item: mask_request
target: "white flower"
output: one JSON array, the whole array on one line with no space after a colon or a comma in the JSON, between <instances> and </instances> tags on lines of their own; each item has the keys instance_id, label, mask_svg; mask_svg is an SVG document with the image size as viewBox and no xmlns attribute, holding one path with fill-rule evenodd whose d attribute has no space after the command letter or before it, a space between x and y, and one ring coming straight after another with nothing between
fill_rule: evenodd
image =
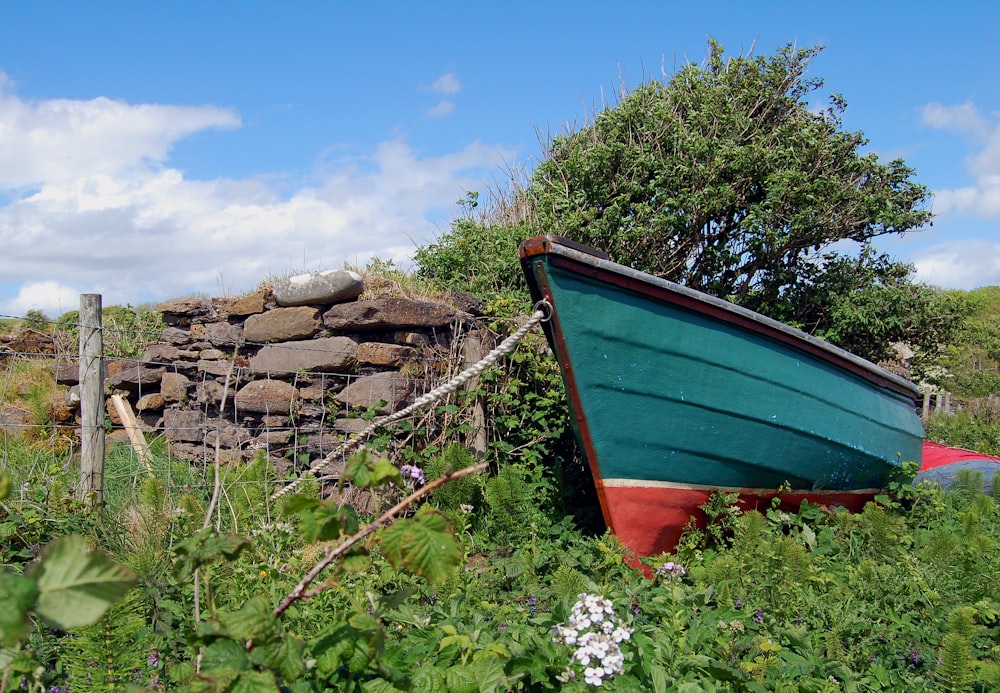
<instances>
[{"instance_id":1,"label":"white flower","mask_svg":"<svg viewBox=\"0 0 1000 693\"><path fill-rule=\"evenodd\" d=\"M613 632L611 636L615 643L619 643L629 639L633 631L631 629L627 629L619 625Z\"/></svg>"},{"instance_id":2,"label":"white flower","mask_svg":"<svg viewBox=\"0 0 1000 693\"><path fill-rule=\"evenodd\" d=\"M587 667L584 672L586 683L598 687L602 685L604 672L601 668L593 668Z\"/></svg>"},{"instance_id":3,"label":"white flower","mask_svg":"<svg viewBox=\"0 0 1000 693\"><path fill-rule=\"evenodd\" d=\"M572 665L577 664L582 668L585 680L591 686L601 686L604 679L624 671L624 656L618 644L629 639L633 631L615 618L612 602L599 595L581 593L573 607L566 624L559 624L553 629L554 641L576 647L570 659L570 667L557 679L564 682L575 676Z\"/></svg>"}]
</instances>

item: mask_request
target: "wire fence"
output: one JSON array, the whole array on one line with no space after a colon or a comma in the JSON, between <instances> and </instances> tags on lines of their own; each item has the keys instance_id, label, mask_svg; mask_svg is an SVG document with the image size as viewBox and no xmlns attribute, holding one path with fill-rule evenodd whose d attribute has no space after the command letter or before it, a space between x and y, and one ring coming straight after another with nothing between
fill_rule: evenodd
<instances>
[{"instance_id":1,"label":"wire fence","mask_svg":"<svg viewBox=\"0 0 1000 693\"><path fill-rule=\"evenodd\" d=\"M185 494L207 499L216 483L217 461L231 514L254 498L261 521L273 521L271 504L266 499L314 462L327 456L374 419L399 409L443 383L497 342L492 332L460 326L427 337L400 362L389 345L359 366L356 349L349 354L306 342L293 347L254 343L221 334L198 334L194 344L171 344L169 330L144 330L139 321L123 327L104 325L102 416L106 447L102 493L107 506L121 505L140 492L145 479L158 479L173 508ZM12 473L15 499L24 499L80 479L81 429L79 322L59 321L24 326L0 341L0 467ZM473 384L406 420L393 431L376 429L366 443L400 464L425 459L451 440L462 439L472 449L482 451L491 433ZM325 370L261 371L255 360L273 357L276 364L291 355L267 354L281 348L298 350L295 359L322 360ZM328 364L342 356L347 368L330 370ZM126 405L124 411L111 405L114 393Z\"/></svg>"}]
</instances>

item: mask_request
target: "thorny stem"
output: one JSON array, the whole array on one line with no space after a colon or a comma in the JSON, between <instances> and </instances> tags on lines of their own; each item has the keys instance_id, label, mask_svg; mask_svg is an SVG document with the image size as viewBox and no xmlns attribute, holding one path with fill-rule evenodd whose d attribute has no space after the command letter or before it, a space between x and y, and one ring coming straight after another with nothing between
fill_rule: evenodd
<instances>
[{"instance_id":1,"label":"thorny stem","mask_svg":"<svg viewBox=\"0 0 1000 693\"><path fill-rule=\"evenodd\" d=\"M322 587L315 590L306 590L309 586L324 569L337 558L344 554L357 543L374 532L380 527L389 523L401 512L418 500L448 482L465 476L485 471L489 464L485 462L474 466L447 473L416 490L376 519L340 544L327 550L323 557L302 579L274 610L273 615L278 618L297 600L312 596L322 591ZM248 644L248 650L252 646L252 642Z\"/></svg>"}]
</instances>

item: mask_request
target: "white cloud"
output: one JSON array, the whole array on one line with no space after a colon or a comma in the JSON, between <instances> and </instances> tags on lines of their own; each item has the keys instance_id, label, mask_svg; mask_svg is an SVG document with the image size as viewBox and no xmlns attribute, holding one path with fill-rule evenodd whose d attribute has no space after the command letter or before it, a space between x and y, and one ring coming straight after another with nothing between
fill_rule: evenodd
<instances>
[{"instance_id":1,"label":"white cloud","mask_svg":"<svg viewBox=\"0 0 1000 693\"><path fill-rule=\"evenodd\" d=\"M454 102L447 100L443 100L427 111L427 115L434 117L443 117L453 112L455 106Z\"/></svg>"},{"instance_id":2,"label":"white cloud","mask_svg":"<svg viewBox=\"0 0 1000 693\"><path fill-rule=\"evenodd\" d=\"M454 73L446 73L434 81L431 86L432 91L442 94L453 94L458 93L461 89L460 81Z\"/></svg>"},{"instance_id":3,"label":"white cloud","mask_svg":"<svg viewBox=\"0 0 1000 693\"><path fill-rule=\"evenodd\" d=\"M48 317L53 318L71 310L79 309L80 292L73 288L66 286L54 281L43 281L26 283L21 286L16 296L3 302L0 313L11 316L23 316L30 310L42 310Z\"/></svg>"},{"instance_id":4,"label":"white cloud","mask_svg":"<svg viewBox=\"0 0 1000 693\"><path fill-rule=\"evenodd\" d=\"M970 101L956 106L946 106L936 102L932 102L926 105L922 111L923 121L933 127L984 139L989 137L993 127L990 123Z\"/></svg>"},{"instance_id":5,"label":"white cloud","mask_svg":"<svg viewBox=\"0 0 1000 693\"><path fill-rule=\"evenodd\" d=\"M994 114L991 119L982 113L970 102L956 106L946 106L936 103L927 104L922 112L925 124L969 137L980 150L966 158L965 163L968 172L975 177L975 185L958 188L934 190L933 210L935 214L944 215L951 214L1000 219L1000 119Z\"/></svg>"},{"instance_id":6,"label":"white cloud","mask_svg":"<svg viewBox=\"0 0 1000 693\"><path fill-rule=\"evenodd\" d=\"M935 190L933 194L933 212L938 215L955 214L965 214L988 219L995 218L1000 219L1000 176L983 176L978 179L976 185L960 188Z\"/></svg>"},{"instance_id":7,"label":"white cloud","mask_svg":"<svg viewBox=\"0 0 1000 693\"><path fill-rule=\"evenodd\" d=\"M422 156L403 140L386 141L359 157L341 159L334 167L317 173L312 184L281 192L264 177L195 181L165 164L171 144L196 130L237 124L239 117L227 112L176 107L131 105L107 100L42 102L28 105L6 94L0 103L17 106L12 117L0 109L0 182L14 186L6 204L0 202L0 285L13 295L0 296L0 314L19 315L34 307L54 316L77 307L79 293L102 293L105 305L157 301L198 292L241 291L253 288L263 279L291 271L340 267L346 262L363 263L375 255L405 264L418 244L432 241L450 219L456 201L517 154L507 148L476 142L446 156ZM39 142L7 152L4 138L11 132L42 133ZM110 131L130 133L120 150ZM67 162L59 159L54 141L66 146ZM42 114L56 111L65 115L46 121ZM92 167L81 164L92 154L99 159Z\"/></svg>"},{"instance_id":8,"label":"white cloud","mask_svg":"<svg viewBox=\"0 0 1000 693\"><path fill-rule=\"evenodd\" d=\"M231 128L240 126L240 118L232 111L209 106L195 107L152 104L134 105L101 97L89 100L52 99L31 102L22 100L12 92L10 80L0 71L0 188L21 188L47 182L60 182L95 173L115 173L131 167L146 166L153 162L164 162L174 142L196 132L211 128Z\"/></svg>"},{"instance_id":9,"label":"white cloud","mask_svg":"<svg viewBox=\"0 0 1000 693\"><path fill-rule=\"evenodd\" d=\"M968 290L984 286L1000 285L1000 241L978 240L965 240L935 245L924 249L915 254L912 261L916 268L915 280L943 287Z\"/></svg>"}]
</instances>

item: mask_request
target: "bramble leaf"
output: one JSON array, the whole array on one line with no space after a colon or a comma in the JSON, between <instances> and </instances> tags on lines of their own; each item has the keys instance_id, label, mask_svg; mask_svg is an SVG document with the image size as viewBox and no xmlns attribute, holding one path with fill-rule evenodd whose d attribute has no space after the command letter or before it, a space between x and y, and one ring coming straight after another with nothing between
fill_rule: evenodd
<instances>
[{"instance_id":1,"label":"bramble leaf","mask_svg":"<svg viewBox=\"0 0 1000 693\"><path fill-rule=\"evenodd\" d=\"M302 641L291 636L286 635L276 642L270 643L260 648L261 655L266 665L273 670L277 670L285 681L290 682L294 681L301 675L305 668L303 655L304 645Z\"/></svg>"},{"instance_id":2,"label":"bramble leaf","mask_svg":"<svg viewBox=\"0 0 1000 693\"><path fill-rule=\"evenodd\" d=\"M11 646L21 637L25 634L28 623L28 612L35 606L39 593L36 585L30 578L13 573L0 572L0 645Z\"/></svg>"},{"instance_id":3,"label":"bramble leaf","mask_svg":"<svg viewBox=\"0 0 1000 693\"><path fill-rule=\"evenodd\" d=\"M394 483L398 486L402 486L402 479L400 471L388 458L382 457L376 461L374 469L374 480L375 484L381 486L388 482Z\"/></svg>"},{"instance_id":4,"label":"bramble leaf","mask_svg":"<svg viewBox=\"0 0 1000 693\"><path fill-rule=\"evenodd\" d=\"M224 612L219 614L219 620L231 637L238 641L254 640L255 642L262 643L272 640L278 632L278 624L271 607L264 596L258 595L246 602L242 608L234 612Z\"/></svg>"},{"instance_id":5,"label":"bramble leaf","mask_svg":"<svg viewBox=\"0 0 1000 693\"><path fill-rule=\"evenodd\" d=\"M89 549L86 538L78 535L69 535L56 540L45 549L39 564L28 574L38 587L37 613L54 625L64 630L92 624L98 620L110 606L122 599L133 586L136 578L128 569L112 561L99 551Z\"/></svg>"},{"instance_id":6,"label":"bramble leaf","mask_svg":"<svg viewBox=\"0 0 1000 693\"><path fill-rule=\"evenodd\" d=\"M184 580L200 567L205 564L221 558L231 559L236 557L248 543L245 538L231 534L216 534L213 528L207 527L179 543L175 549L178 557L173 568L174 575L180 580Z\"/></svg>"},{"instance_id":7,"label":"bramble leaf","mask_svg":"<svg viewBox=\"0 0 1000 693\"><path fill-rule=\"evenodd\" d=\"M371 487L375 481L374 477L375 463L370 455L367 451L363 451L349 458L345 468L342 479L348 481L356 488L362 489Z\"/></svg>"},{"instance_id":8,"label":"bramble leaf","mask_svg":"<svg viewBox=\"0 0 1000 693\"><path fill-rule=\"evenodd\" d=\"M456 538L453 529L445 516L437 511L431 511L416 517L399 520L384 531L381 540L382 551L394 568L404 567L414 574L423 577L430 583L441 582L449 576L453 568L461 562L462 552Z\"/></svg>"}]
</instances>

